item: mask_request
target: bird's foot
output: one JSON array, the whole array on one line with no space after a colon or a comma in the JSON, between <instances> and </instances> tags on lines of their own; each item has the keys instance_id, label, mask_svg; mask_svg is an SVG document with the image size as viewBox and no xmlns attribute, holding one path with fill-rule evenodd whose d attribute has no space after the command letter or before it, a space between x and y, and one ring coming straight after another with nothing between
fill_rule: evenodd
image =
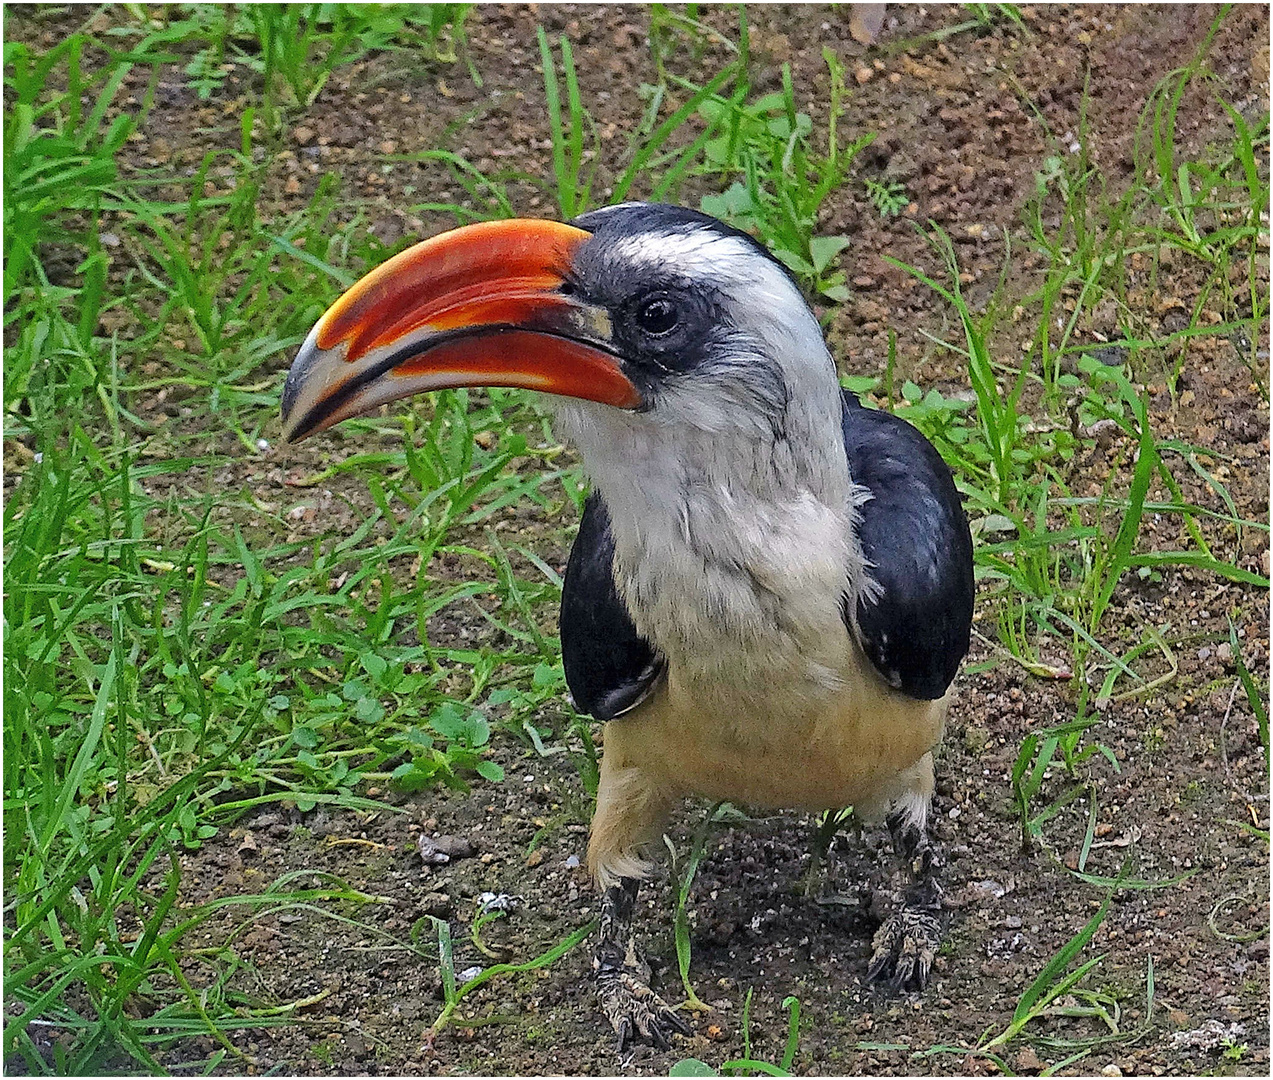
<instances>
[{"instance_id":1,"label":"bird's foot","mask_svg":"<svg viewBox=\"0 0 1273 1080\"><path fill-rule=\"evenodd\" d=\"M616 1034L620 1054L633 1040L642 1039L662 1050L669 1049L668 1035L674 1031L688 1036L693 1034L692 1029L664 1000L648 986L649 969L630 944L625 956L617 949L599 948L594 961L594 974L601 1008Z\"/></svg>"},{"instance_id":2,"label":"bird's foot","mask_svg":"<svg viewBox=\"0 0 1273 1080\"><path fill-rule=\"evenodd\" d=\"M941 944L941 931L937 916L928 910L906 905L889 917L878 929L873 938L873 953L868 967L867 978L869 982L886 981L892 988L923 990L928 982L935 956Z\"/></svg>"}]
</instances>

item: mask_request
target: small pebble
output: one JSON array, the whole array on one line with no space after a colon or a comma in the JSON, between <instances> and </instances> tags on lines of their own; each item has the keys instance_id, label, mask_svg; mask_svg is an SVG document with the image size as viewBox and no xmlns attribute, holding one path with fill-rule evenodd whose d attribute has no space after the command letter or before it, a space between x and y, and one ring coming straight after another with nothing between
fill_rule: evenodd
<instances>
[{"instance_id":1,"label":"small pebble","mask_svg":"<svg viewBox=\"0 0 1273 1080\"><path fill-rule=\"evenodd\" d=\"M1112 1063L1103 1067L1101 1071L1101 1076L1114 1077L1122 1077L1123 1073L1118 1065Z\"/></svg>"},{"instance_id":2,"label":"small pebble","mask_svg":"<svg viewBox=\"0 0 1273 1080\"><path fill-rule=\"evenodd\" d=\"M475 978L482 973L483 968L475 965L467 968L458 974L458 978L461 983L465 983Z\"/></svg>"},{"instance_id":3,"label":"small pebble","mask_svg":"<svg viewBox=\"0 0 1273 1080\"><path fill-rule=\"evenodd\" d=\"M256 442L257 450L264 453L270 449L270 442L264 438L259 438Z\"/></svg>"},{"instance_id":4,"label":"small pebble","mask_svg":"<svg viewBox=\"0 0 1273 1080\"><path fill-rule=\"evenodd\" d=\"M439 849L437 845L433 839L422 834L418 839L418 849L425 865L443 865L449 863L451 858L450 854Z\"/></svg>"},{"instance_id":5,"label":"small pebble","mask_svg":"<svg viewBox=\"0 0 1273 1080\"><path fill-rule=\"evenodd\" d=\"M1027 1047L1016 1053L1014 1063L1018 1072L1036 1074L1046 1067L1033 1048Z\"/></svg>"},{"instance_id":6,"label":"small pebble","mask_svg":"<svg viewBox=\"0 0 1273 1080\"><path fill-rule=\"evenodd\" d=\"M430 892L425 894L419 903L420 907L426 914L441 918L448 917L451 913L453 905L449 896L441 892Z\"/></svg>"},{"instance_id":7,"label":"small pebble","mask_svg":"<svg viewBox=\"0 0 1273 1080\"><path fill-rule=\"evenodd\" d=\"M965 730L963 740L965 748L972 754L980 754L990 742L991 732L987 729L970 724Z\"/></svg>"},{"instance_id":8,"label":"small pebble","mask_svg":"<svg viewBox=\"0 0 1273 1080\"><path fill-rule=\"evenodd\" d=\"M580 867L580 858L576 855L569 855L565 861L565 868L570 869L574 869Z\"/></svg>"},{"instance_id":9,"label":"small pebble","mask_svg":"<svg viewBox=\"0 0 1273 1080\"><path fill-rule=\"evenodd\" d=\"M510 914L520 909L526 903L523 896L514 894L483 892L478 898L481 912L499 911Z\"/></svg>"},{"instance_id":10,"label":"small pebble","mask_svg":"<svg viewBox=\"0 0 1273 1080\"><path fill-rule=\"evenodd\" d=\"M472 857L477 851L476 845L467 838L450 835L440 835L432 841L435 848L453 859Z\"/></svg>"}]
</instances>

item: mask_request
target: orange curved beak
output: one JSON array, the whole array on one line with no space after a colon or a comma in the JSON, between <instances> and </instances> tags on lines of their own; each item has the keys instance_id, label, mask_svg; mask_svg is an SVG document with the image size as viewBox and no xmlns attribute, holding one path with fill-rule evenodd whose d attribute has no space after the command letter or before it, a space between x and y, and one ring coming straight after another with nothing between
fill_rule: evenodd
<instances>
[{"instance_id":1,"label":"orange curved beak","mask_svg":"<svg viewBox=\"0 0 1273 1080\"><path fill-rule=\"evenodd\" d=\"M625 374L612 345L610 320L606 310L581 301L564 289L574 253L592 234L572 226L544 220L510 220L473 224L436 236L398 254L365 276L336 301L312 329L290 369L282 396L283 439L295 442L347 418L419 392L466 386L523 387L634 410L642 404L641 394Z\"/></svg>"}]
</instances>

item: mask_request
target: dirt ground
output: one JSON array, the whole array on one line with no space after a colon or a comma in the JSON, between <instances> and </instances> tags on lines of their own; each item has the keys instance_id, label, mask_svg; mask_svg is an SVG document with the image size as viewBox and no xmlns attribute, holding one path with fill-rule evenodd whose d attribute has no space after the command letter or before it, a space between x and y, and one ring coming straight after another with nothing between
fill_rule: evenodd
<instances>
[{"instance_id":1,"label":"dirt ground","mask_svg":"<svg viewBox=\"0 0 1273 1080\"><path fill-rule=\"evenodd\" d=\"M195 946L233 943L235 986L256 1002L281 1005L308 998L297 1023L235 1034L247 1063L226 1059L222 1070L314 1074L664 1074L682 1056L719 1064L742 1053L742 1003L751 989L751 1055L777 1062L786 1036L785 996L801 1001L800 1074L993 1073L990 1061L958 1051L1007 1026L1018 999L1050 956L1094 914L1105 893L1071 874L1087 824L1090 801L1080 797L1047 825L1048 852L1023 852L1008 776L1025 733L1074 717L1075 686L1035 679L993 646L995 618L983 611L940 757L935 832L946 848L947 939L926 994L900 996L864 985L864 973L891 862L882 834L840 835L829 857L828 905L803 898L812 819L793 813L715 832L691 895L692 982L714 1011L694 1018L695 1037L618 1056L587 979L587 945L546 968L493 980L463 1002L451 1026L430 1044L425 1033L442 1007L438 968L399 944L424 914L450 920L459 970L490 964L467 934L483 892L520 896L515 913L483 928L487 945L517 962L540 954L596 915L596 899L582 867L589 809L578 774L564 755L541 757L512 737L495 738L506 781L458 793L382 794L403 812L372 815L274 810L241 819L184 859L183 905L260 889L287 871L324 871L388 902L277 915L245 924L242 910L227 909L196 932ZM828 336L849 374L882 372L890 329L897 331L899 374L950 393L967 388L951 358L920 333L955 333L939 298L881 258L932 265L912 221L938 220L954 237L973 303L988 297L1003 263L1002 229L1017 237L1008 290L1027 295L1042 265L1025 244L1022 214L1045 160L1077 135L1086 76L1093 160L1115 189L1130 178L1137 119L1155 82L1192 59L1217 11L1209 6L1027 7L1027 34L1000 20L991 31L889 48L968 18L960 7L891 7L883 41L869 51L849 36L847 8L752 7L756 87L776 88L782 63L791 62L798 100L821 128L828 98L823 46L837 50L852 75L845 129L880 133L863 158L866 174L904 181L915 202L899 219L882 219L857 185L831 197L820 232L848 234L852 299L836 312ZM1099 820L1088 872L1115 876L1129 854L1132 875L1154 881L1192 874L1166 889L1120 891L1086 956L1105 955L1084 983L1120 1001L1122 1039L1102 1043L1064 1072L1120 1074L1269 1073L1268 845L1239 824L1268 829L1268 786L1254 721L1225 645L1232 614L1248 665L1267 684L1268 594L1189 570L1171 569L1158 581L1125 585L1105 625L1111 640L1134 644L1143 620L1170 629L1179 671L1154 694L1111 703L1091 736L1113 750L1120 771L1099 758L1088 765ZM655 79L645 8L478 7L466 27L480 91L462 67L382 53L338 71L294 130L268 199L280 210L305 202L323 172L341 172L348 196L373 200L372 227L386 243L454 225L449 216L410 213L413 202L463 197L439 170L412 164L384 170L384 157L446 145L485 169L551 174L535 26L568 34L611 166L643 105L636 88ZM1228 338L1194 338L1176 397L1165 386L1170 360L1134 373L1150 392L1154 430L1208 448L1243 518L1268 519L1268 410ZM1182 153L1225 144L1230 130L1217 93L1251 117L1268 110L1268 10L1252 4L1231 11L1208 54L1213 80L1193 82L1180 107ZM164 78L134 164L159 156L191 171L209 148L238 145L235 75L217 99L201 103L173 66ZM1154 334L1193 306L1201 276L1171 257L1131 292L1134 314ZM663 994L680 1000L666 872L641 893L648 944ZM279 461L246 459L225 482L297 503L285 477L322 460L325 435ZM542 522L508 511L548 562L564 567L572 512ZM1116 442L1079 453L1070 480L1076 495L1095 494L1126 449ZM499 643L492 627L457 607L436 618L437 642ZM1256 532L1236 551L1232 531L1206 526L1218 554L1267 574L1267 537ZM1074 1051L1020 1040L1004 1052L1015 1072L1039 1073ZM437 867L421 863L420 835L462 837L471 854ZM1097 1020L1059 1016L1037 1026L1040 1033L1071 1041L1110 1034ZM711 44L699 59L682 45L668 67L700 81L728 58ZM1147 521L1142 543L1167 549L1188 542L1176 518ZM528 182L510 186L518 213L552 215L551 199ZM174 1071L208 1056L215 1043L194 1038L160 1055ZM1186 500L1222 510L1215 493L1185 467L1176 469ZM1079 326L1086 340L1117 332L1113 305ZM672 838L683 853L704 809L694 805L677 818ZM704 19L727 33L736 25L733 9L706 9ZM301 537L340 526L322 514L297 526ZM1153 1022L1144 1017L1147 961L1156 982ZM1044 796L1067 789L1055 776Z\"/></svg>"}]
</instances>

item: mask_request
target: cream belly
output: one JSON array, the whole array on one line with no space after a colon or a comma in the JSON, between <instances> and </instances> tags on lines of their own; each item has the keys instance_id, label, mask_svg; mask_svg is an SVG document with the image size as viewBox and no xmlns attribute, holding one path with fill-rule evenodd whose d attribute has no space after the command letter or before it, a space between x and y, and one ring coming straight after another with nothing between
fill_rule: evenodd
<instances>
[{"instance_id":1,"label":"cream belly","mask_svg":"<svg viewBox=\"0 0 1273 1080\"><path fill-rule=\"evenodd\" d=\"M650 779L667 790L770 808L830 809L890 797L896 778L920 760L941 739L947 700L915 701L890 690L866 666L855 645L843 689L810 698L792 691L783 696L771 688L765 695L770 708L729 707L737 693L702 694L678 680L674 670L663 687L639 710L610 724L606 731L605 756L650 773ZM777 710L771 703L785 700Z\"/></svg>"},{"instance_id":2,"label":"cream belly","mask_svg":"<svg viewBox=\"0 0 1273 1080\"><path fill-rule=\"evenodd\" d=\"M941 738L948 700L918 701L895 692L879 679L856 644L846 637L848 647L836 666L844 684L832 691L776 676L772 684L755 692L721 682L707 685L680 677L675 669L643 705L606 726L601 780L589 851L590 865L603 881L617 874L640 874L642 865L635 848L657 838L667 812L683 796L696 795L763 808L833 809L854 805L870 816L883 816L892 800L913 791L931 792L931 759L925 757Z\"/></svg>"}]
</instances>

